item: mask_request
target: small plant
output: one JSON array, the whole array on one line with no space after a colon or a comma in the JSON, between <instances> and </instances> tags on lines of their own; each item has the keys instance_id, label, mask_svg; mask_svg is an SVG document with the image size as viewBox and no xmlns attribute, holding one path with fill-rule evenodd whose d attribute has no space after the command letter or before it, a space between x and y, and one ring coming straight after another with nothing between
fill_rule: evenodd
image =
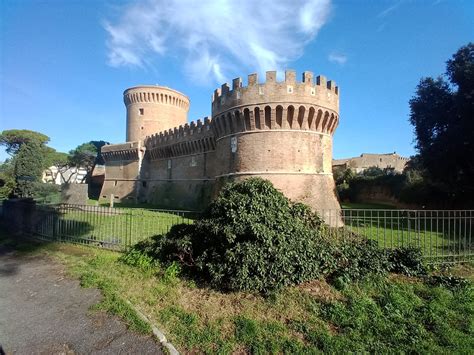
<instances>
[{"instance_id":1,"label":"small plant","mask_svg":"<svg viewBox=\"0 0 474 355\"><path fill-rule=\"evenodd\" d=\"M449 289L456 289L463 288L467 287L470 283L468 280L462 277L459 277L451 275L430 275L427 279L427 283L433 286L443 286Z\"/></svg>"},{"instance_id":2,"label":"small plant","mask_svg":"<svg viewBox=\"0 0 474 355\"><path fill-rule=\"evenodd\" d=\"M378 246L377 242L367 239L361 238L356 235L352 235L337 240L337 251L334 257L337 264L333 272L329 277L329 281L334 285L340 288L350 281L361 279L370 274L381 275L386 274L389 268L389 262L385 251Z\"/></svg>"},{"instance_id":3,"label":"small plant","mask_svg":"<svg viewBox=\"0 0 474 355\"><path fill-rule=\"evenodd\" d=\"M389 271L397 273L401 273L410 276L421 276L426 274L426 269L423 263L423 258L421 250L419 248L409 247L402 247L388 250L388 258L390 265Z\"/></svg>"},{"instance_id":4,"label":"small plant","mask_svg":"<svg viewBox=\"0 0 474 355\"><path fill-rule=\"evenodd\" d=\"M137 249L131 248L120 257L118 260L128 265L136 267L143 269L150 269L156 265L156 261L150 256Z\"/></svg>"},{"instance_id":5,"label":"small plant","mask_svg":"<svg viewBox=\"0 0 474 355\"><path fill-rule=\"evenodd\" d=\"M164 274L164 280L169 283L175 283L177 280L181 272L181 265L177 262L173 262L165 269Z\"/></svg>"}]
</instances>

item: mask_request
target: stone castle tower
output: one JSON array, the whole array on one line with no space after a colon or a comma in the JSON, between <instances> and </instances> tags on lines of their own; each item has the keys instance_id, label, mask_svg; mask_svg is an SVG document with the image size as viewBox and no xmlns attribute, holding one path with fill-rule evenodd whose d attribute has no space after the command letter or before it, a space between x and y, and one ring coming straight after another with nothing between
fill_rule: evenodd
<instances>
[{"instance_id":1,"label":"stone castle tower","mask_svg":"<svg viewBox=\"0 0 474 355\"><path fill-rule=\"evenodd\" d=\"M158 132L187 123L187 114L189 110L189 98L175 90L166 87L156 86L138 86L125 90L123 97L127 112L126 142L143 141L146 137Z\"/></svg>"},{"instance_id":2,"label":"stone castle tower","mask_svg":"<svg viewBox=\"0 0 474 355\"><path fill-rule=\"evenodd\" d=\"M268 179L290 199L306 203L316 210L340 210L331 170L332 154L332 137L339 122L339 90L333 81L326 81L325 77L319 76L314 80L312 72L304 72L301 81L297 81L295 71L286 71L284 82L277 81L275 71L266 72L265 82L259 83L256 73L249 75L247 86L243 86L241 77L234 79L231 87L225 83L212 95L212 118L186 123L190 99L175 90L158 86L143 86L127 89L124 93L124 101L127 108L127 143L104 146L102 152L106 162L106 175L101 198L108 199L112 193L116 200L131 200L151 203L164 208L201 210L226 182L256 176Z\"/></svg>"}]
</instances>

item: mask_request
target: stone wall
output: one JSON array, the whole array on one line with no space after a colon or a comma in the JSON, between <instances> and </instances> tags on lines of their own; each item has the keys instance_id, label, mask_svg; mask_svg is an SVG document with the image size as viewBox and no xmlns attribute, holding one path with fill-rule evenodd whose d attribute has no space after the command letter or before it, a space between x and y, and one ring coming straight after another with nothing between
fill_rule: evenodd
<instances>
[{"instance_id":1,"label":"stone wall","mask_svg":"<svg viewBox=\"0 0 474 355\"><path fill-rule=\"evenodd\" d=\"M88 198L88 184L69 184L63 184L61 187L61 201L62 203L82 205L86 205Z\"/></svg>"},{"instance_id":2,"label":"stone wall","mask_svg":"<svg viewBox=\"0 0 474 355\"><path fill-rule=\"evenodd\" d=\"M129 142L124 144L108 145L102 147L102 155L106 164L105 178L101 193L100 199L109 201L112 193L115 201L125 201L136 202L138 197L139 190L138 189L141 165L144 153L144 149L141 142Z\"/></svg>"}]
</instances>

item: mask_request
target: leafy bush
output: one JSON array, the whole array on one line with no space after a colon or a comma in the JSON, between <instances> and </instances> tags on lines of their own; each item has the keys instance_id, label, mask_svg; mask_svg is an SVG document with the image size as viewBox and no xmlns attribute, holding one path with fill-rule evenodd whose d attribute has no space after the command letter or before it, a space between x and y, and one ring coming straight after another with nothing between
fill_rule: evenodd
<instances>
[{"instance_id":1,"label":"leafy bush","mask_svg":"<svg viewBox=\"0 0 474 355\"><path fill-rule=\"evenodd\" d=\"M293 204L269 182L261 179L249 179L239 183L232 183L226 186L218 197L212 202L204 216L194 226L174 228L167 237L171 241L162 243L165 250L172 246L179 247L175 253L181 260L190 264L194 263L205 279L209 280L215 287L231 290L253 290L265 293L279 289L286 285L299 283L329 273L332 262L331 244L322 237L320 230L316 229L322 222L309 208L301 204Z\"/></svg>"},{"instance_id":2,"label":"leafy bush","mask_svg":"<svg viewBox=\"0 0 474 355\"><path fill-rule=\"evenodd\" d=\"M423 263L423 258L421 250L419 248L409 247L402 247L394 249L388 250L388 258L390 265L389 270L396 273L401 273L410 276L418 276L426 274L426 269Z\"/></svg>"},{"instance_id":3,"label":"leafy bush","mask_svg":"<svg viewBox=\"0 0 474 355\"><path fill-rule=\"evenodd\" d=\"M201 277L215 287L226 290L243 290L269 293L288 285L295 284L325 276L340 278L344 281L361 278L371 272L382 273L386 271L386 257L382 250L378 249L374 243L354 235L337 238L327 236L325 232L328 228L318 216L307 206L300 203L292 203L268 181L255 178L236 183L232 183L223 188L220 194L211 204L200 220L191 225L176 225L164 236L157 236L136 245L135 250L166 263L179 262L188 275Z\"/></svg>"},{"instance_id":4,"label":"leafy bush","mask_svg":"<svg viewBox=\"0 0 474 355\"><path fill-rule=\"evenodd\" d=\"M333 282L337 287L352 280L361 279L369 274L375 274L382 275L386 273L390 265L387 254L384 250L379 247L376 241L361 238L356 235L337 239L338 246L336 254L334 255L337 265L334 272L330 275L329 280Z\"/></svg>"}]
</instances>

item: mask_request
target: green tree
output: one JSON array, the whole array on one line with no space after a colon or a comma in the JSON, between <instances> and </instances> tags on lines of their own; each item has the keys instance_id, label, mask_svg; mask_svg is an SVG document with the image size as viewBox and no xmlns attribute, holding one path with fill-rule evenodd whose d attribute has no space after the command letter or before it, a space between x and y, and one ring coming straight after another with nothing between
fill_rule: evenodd
<instances>
[{"instance_id":1,"label":"green tree","mask_svg":"<svg viewBox=\"0 0 474 355\"><path fill-rule=\"evenodd\" d=\"M11 159L6 159L0 166L0 200L7 199L11 197L16 186L14 174L14 165Z\"/></svg>"},{"instance_id":2,"label":"green tree","mask_svg":"<svg viewBox=\"0 0 474 355\"><path fill-rule=\"evenodd\" d=\"M69 159L71 166L86 168L87 174L84 180L88 181L93 169L96 164L103 164L103 160L101 154L101 147L109 143L108 142L102 141L89 141L91 142L84 143L69 152L70 158Z\"/></svg>"},{"instance_id":3,"label":"green tree","mask_svg":"<svg viewBox=\"0 0 474 355\"><path fill-rule=\"evenodd\" d=\"M420 161L426 172L427 177L437 184L442 184L450 193L452 202L457 203L472 201L474 196L474 138L474 44L470 43L459 49L447 63L446 77L430 78L422 78L417 88L415 96L410 100L410 121L414 128L416 139L416 147L419 153Z\"/></svg>"},{"instance_id":4,"label":"green tree","mask_svg":"<svg viewBox=\"0 0 474 355\"><path fill-rule=\"evenodd\" d=\"M66 177L64 174L69 168L71 164L70 161L70 157L68 153L58 152L54 149L50 147L45 146L43 150L45 158L45 165L44 169L49 171L52 177L57 173L62 177L61 181L67 182L73 175ZM56 171L53 171L53 168L56 168Z\"/></svg>"},{"instance_id":5,"label":"green tree","mask_svg":"<svg viewBox=\"0 0 474 355\"><path fill-rule=\"evenodd\" d=\"M14 129L12 130L4 130L0 135L0 145L6 146L6 152L12 156L16 155L23 144L28 143L35 143L41 146L45 145L49 142L50 138L44 134L34 131L28 130L24 130Z\"/></svg>"},{"instance_id":6,"label":"green tree","mask_svg":"<svg viewBox=\"0 0 474 355\"><path fill-rule=\"evenodd\" d=\"M39 182L45 165L43 151L41 145L37 142L32 141L27 144L22 144L17 153L14 160L14 175L16 183L16 194L21 197L31 197L34 195L35 187L35 183Z\"/></svg>"}]
</instances>

